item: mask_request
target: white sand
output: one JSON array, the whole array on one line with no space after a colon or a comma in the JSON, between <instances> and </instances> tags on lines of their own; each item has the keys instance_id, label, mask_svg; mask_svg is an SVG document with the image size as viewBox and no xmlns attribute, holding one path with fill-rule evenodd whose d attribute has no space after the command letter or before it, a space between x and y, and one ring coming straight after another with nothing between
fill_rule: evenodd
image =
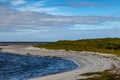
<instances>
[{"instance_id":1,"label":"white sand","mask_svg":"<svg viewBox=\"0 0 120 80\"><path fill-rule=\"evenodd\" d=\"M3 50L1 51L14 53L21 54L27 55L25 54L30 53L32 55L47 56L54 56L63 57L69 59L71 59L75 61L79 64L80 64L80 67L74 70L62 73L50 75L46 76L33 79L30 80L74 80L84 78L86 77L82 76L79 75L85 73L90 72L94 72L103 71L107 69L109 69L113 66L111 65L115 65L115 66L120 68L120 61L118 57L113 57L113 55L103 54L91 52L87 52L85 51L81 52L71 51L57 50L53 50L41 49L28 46L24 46L22 45L20 46L16 45L14 45L9 46L0 46L0 48L3 48Z\"/></svg>"}]
</instances>

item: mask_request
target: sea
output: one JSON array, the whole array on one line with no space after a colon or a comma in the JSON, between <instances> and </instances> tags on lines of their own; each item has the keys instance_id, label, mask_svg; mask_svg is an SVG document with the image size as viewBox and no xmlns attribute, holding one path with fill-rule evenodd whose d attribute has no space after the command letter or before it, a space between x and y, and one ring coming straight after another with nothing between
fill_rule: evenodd
<instances>
[{"instance_id":1,"label":"sea","mask_svg":"<svg viewBox=\"0 0 120 80\"><path fill-rule=\"evenodd\" d=\"M12 54L13 53L0 52L0 80L28 80L34 78L45 76L58 73L69 71L77 68L79 66L73 61L61 58L44 57L34 56L28 55Z\"/></svg>"}]
</instances>

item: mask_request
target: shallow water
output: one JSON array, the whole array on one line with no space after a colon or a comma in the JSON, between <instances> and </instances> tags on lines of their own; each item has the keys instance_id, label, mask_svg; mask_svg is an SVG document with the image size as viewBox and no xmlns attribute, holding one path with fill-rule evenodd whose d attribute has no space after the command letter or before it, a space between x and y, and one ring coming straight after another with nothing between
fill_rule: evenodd
<instances>
[{"instance_id":1,"label":"shallow water","mask_svg":"<svg viewBox=\"0 0 120 80\"><path fill-rule=\"evenodd\" d=\"M76 64L72 61L60 58L55 58L45 57L29 56L14 54L0 52L0 80L27 80L31 78L39 77L52 74L59 73L67 71L74 69L78 67L77 64Z\"/></svg>"}]
</instances>

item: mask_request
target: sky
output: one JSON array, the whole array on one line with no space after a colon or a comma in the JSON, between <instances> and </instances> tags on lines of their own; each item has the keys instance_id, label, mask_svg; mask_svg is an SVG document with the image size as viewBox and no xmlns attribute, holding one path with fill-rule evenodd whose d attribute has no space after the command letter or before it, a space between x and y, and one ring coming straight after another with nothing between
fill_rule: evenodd
<instances>
[{"instance_id":1,"label":"sky","mask_svg":"<svg viewBox=\"0 0 120 80\"><path fill-rule=\"evenodd\" d=\"M115 37L119 37L120 39L120 0L0 0L0 42L10 41L14 42L19 41L27 42L26 41L30 42L39 41L48 41L67 40L87 39L89 38L98 38Z\"/></svg>"}]
</instances>

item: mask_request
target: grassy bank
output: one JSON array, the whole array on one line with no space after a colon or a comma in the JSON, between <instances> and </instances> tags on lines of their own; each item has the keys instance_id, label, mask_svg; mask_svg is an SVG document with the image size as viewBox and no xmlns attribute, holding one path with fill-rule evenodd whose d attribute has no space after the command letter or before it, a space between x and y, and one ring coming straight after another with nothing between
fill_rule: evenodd
<instances>
[{"instance_id":1,"label":"grassy bank","mask_svg":"<svg viewBox=\"0 0 120 80\"><path fill-rule=\"evenodd\" d=\"M94 72L90 73L80 74L83 76L87 76L91 78L83 79L76 79L79 80L120 80L120 74L119 69L117 69L114 65L113 68L108 70L106 70L102 72ZM91 76L93 77L90 77Z\"/></svg>"},{"instance_id":2,"label":"grassy bank","mask_svg":"<svg viewBox=\"0 0 120 80\"><path fill-rule=\"evenodd\" d=\"M88 73L82 75L87 76L95 76L90 78L84 79L76 79L79 80L120 80L120 74L110 72L106 71L102 71L104 72L100 72Z\"/></svg>"},{"instance_id":3,"label":"grassy bank","mask_svg":"<svg viewBox=\"0 0 120 80\"><path fill-rule=\"evenodd\" d=\"M35 47L50 49L60 50L61 49L67 50L80 51L88 51L97 52L106 53L110 53L115 54L120 56L120 38L101 38L97 39L91 39L77 40L75 41L63 40L51 43L44 44L40 44Z\"/></svg>"}]
</instances>

